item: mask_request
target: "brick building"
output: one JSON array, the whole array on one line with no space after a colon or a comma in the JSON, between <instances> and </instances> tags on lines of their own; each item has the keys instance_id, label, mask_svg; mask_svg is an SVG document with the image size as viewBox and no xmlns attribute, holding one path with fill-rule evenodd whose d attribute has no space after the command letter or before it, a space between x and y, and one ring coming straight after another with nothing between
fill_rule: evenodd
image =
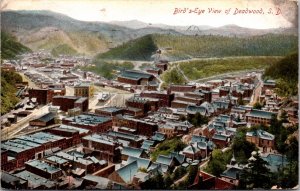
<instances>
[{"instance_id":1,"label":"brick building","mask_svg":"<svg viewBox=\"0 0 300 191\"><path fill-rule=\"evenodd\" d=\"M55 180L62 176L63 175L63 171L57 167L51 166L48 164L39 160L30 160L25 163L25 169L30 172L38 175L47 179L54 180Z\"/></svg>"},{"instance_id":2,"label":"brick building","mask_svg":"<svg viewBox=\"0 0 300 191\"><path fill-rule=\"evenodd\" d=\"M164 61L162 60L155 64L156 67L161 69L162 71L166 71L168 68L168 63L169 65L168 61Z\"/></svg>"},{"instance_id":3,"label":"brick building","mask_svg":"<svg viewBox=\"0 0 300 191\"><path fill-rule=\"evenodd\" d=\"M225 96L229 96L228 95L230 92L230 87L228 86L221 86L219 90L219 97Z\"/></svg>"},{"instance_id":4,"label":"brick building","mask_svg":"<svg viewBox=\"0 0 300 191\"><path fill-rule=\"evenodd\" d=\"M131 118L127 116L118 115L113 118L113 122L114 126L125 127L131 128L136 130L136 134L141 135L149 136L150 137L152 136L154 132L158 130L158 128L157 124L149 122L146 122L142 120Z\"/></svg>"},{"instance_id":5,"label":"brick building","mask_svg":"<svg viewBox=\"0 0 300 191\"><path fill-rule=\"evenodd\" d=\"M109 136L115 139L120 141L121 142L120 140L124 141L129 142L128 146L134 147L136 148L140 148L142 144L143 140L141 137L142 136L131 134L136 132L137 131L126 127L121 127L117 129L119 130L117 131L110 131L106 134Z\"/></svg>"},{"instance_id":6,"label":"brick building","mask_svg":"<svg viewBox=\"0 0 300 191\"><path fill-rule=\"evenodd\" d=\"M171 102L174 100L175 94L173 93L171 93L167 91L163 92L157 91L144 91L139 95L142 97L146 97L159 99L158 103L159 107L169 107L171 106Z\"/></svg>"},{"instance_id":7,"label":"brick building","mask_svg":"<svg viewBox=\"0 0 300 191\"><path fill-rule=\"evenodd\" d=\"M52 113L48 113L36 119L30 121L29 124L29 125L34 126L44 127L55 124L55 115Z\"/></svg>"},{"instance_id":8,"label":"brick building","mask_svg":"<svg viewBox=\"0 0 300 191\"><path fill-rule=\"evenodd\" d=\"M51 153L56 149L66 149L66 138L47 133L40 132L29 135L25 135L21 136L16 139L12 139L1 143L1 149L5 150L4 156L7 152L7 162L0 165L3 170L9 171L14 169L19 168L24 166L25 162L31 159L37 159L41 158L49 153Z\"/></svg>"},{"instance_id":9,"label":"brick building","mask_svg":"<svg viewBox=\"0 0 300 191\"><path fill-rule=\"evenodd\" d=\"M36 98L38 104L44 105L50 103L52 100L52 95L53 95L50 90L44 89L29 89L28 91L29 95L29 99L34 98Z\"/></svg>"},{"instance_id":10,"label":"brick building","mask_svg":"<svg viewBox=\"0 0 300 191\"><path fill-rule=\"evenodd\" d=\"M156 81L156 77L155 79L154 75L135 70L127 70L125 71L124 71L119 75L117 80L122 83L125 83L135 85L146 85L151 82L155 82Z\"/></svg>"},{"instance_id":11,"label":"brick building","mask_svg":"<svg viewBox=\"0 0 300 191\"><path fill-rule=\"evenodd\" d=\"M95 113L100 115L107 116L115 116L119 114L124 114L124 108L116 107L105 107L103 108L99 108L95 109Z\"/></svg>"},{"instance_id":12,"label":"brick building","mask_svg":"<svg viewBox=\"0 0 300 191\"><path fill-rule=\"evenodd\" d=\"M97 153L100 158L111 162L117 162L120 160L121 154L119 148L118 150L119 144L113 139L104 135L94 134L91 135L89 135L82 138L82 142L84 147L92 151L96 151Z\"/></svg>"},{"instance_id":13,"label":"brick building","mask_svg":"<svg viewBox=\"0 0 300 191\"><path fill-rule=\"evenodd\" d=\"M246 136L246 140L253 143L257 146L259 147L263 147L263 151L266 152L268 148L270 151L274 150L275 146L274 140L275 142L275 136L265 131L261 130L257 130L255 131L247 132Z\"/></svg>"},{"instance_id":14,"label":"brick building","mask_svg":"<svg viewBox=\"0 0 300 191\"><path fill-rule=\"evenodd\" d=\"M64 137L66 137L67 141L66 140L67 147L71 147L81 143L81 138L89 134L89 130L72 126L64 125L60 125L59 127L51 128L46 131L52 134Z\"/></svg>"},{"instance_id":15,"label":"brick building","mask_svg":"<svg viewBox=\"0 0 300 191\"><path fill-rule=\"evenodd\" d=\"M173 91L176 92L192 92L196 90L196 86L194 85L170 85L170 88L169 88L173 93Z\"/></svg>"},{"instance_id":16,"label":"brick building","mask_svg":"<svg viewBox=\"0 0 300 191\"><path fill-rule=\"evenodd\" d=\"M148 111L154 111L158 110L159 104L159 100L155 98L148 98L136 96L134 96L126 100L126 106L129 107L141 109L145 115Z\"/></svg>"},{"instance_id":17,"label":"brick building","mask_svg":"<svg viewBox=\"0 0 300 191\"><path fill-rule=\"evenodd\" d=\"M271 122L272 116L274 115L276 116L277 114L273 112L271 112L260 110L253 109L247 114L246 115L246 121L252 125L257 125L262 124L267 125L269 126Z\"/></svg>"},{"instance_id":18,"label":"brick building","mask_svg":"<svg viewBox=\"0 0 300 191\"><path fill-rule=\"evenodd\" d=\"M67 112L70 109L76 108L76 107L81 109L82 113L83 112L87 111L89 106L89 102L87 97L67 96L54 96L53 99L52 105L61 107L60 108L60 110Z\"/></svg>"},{"instance_id":19,"label":"brick building","mask_svg":"<svg viewBox=\"0 0 300 191\"><path fill-rule=\"evenodd\" d=\"M155 67L154 68L150 68L146 69L147 72L151 74L158 75L162 74L163 70L161 68Z\"/></svg>"}]
</instances>

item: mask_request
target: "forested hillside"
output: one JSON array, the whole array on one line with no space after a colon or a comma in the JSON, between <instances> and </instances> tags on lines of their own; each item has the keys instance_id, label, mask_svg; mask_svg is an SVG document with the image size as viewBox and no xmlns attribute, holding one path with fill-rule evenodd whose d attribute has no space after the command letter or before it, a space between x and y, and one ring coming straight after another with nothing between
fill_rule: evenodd
<instances>
[{"instance_id":1,"label":"forested hillside","mask_svg":"<svg viewBox=\"0 0 300 191\"><path fill-rule=\"evenodd\" d=\"M293 96L298 94L298 86L297 88L298 82L298 71L299 67L298 58L298 53L296 52L287 56L281 60L273 64L265 70L264 78L267 79L269 78L278 80L277 81L277 89L276 89L278 94L284 96Z\"/></svg>"},{"instance_id":2,"label":"forested hillside","mask_svg":"<svg viewBox=\"0 0 300 191\"><path fill-rule=\"evenodd\" d=\"M2 69L1 74L1 114L3 114L7 112L13 108L18 102L19 100L15 95L15 94L17 90L15 86L16 83L22 82L22 78L18 73L10 71L3 71Z\"/></svg>"},{"instance_id":3,"label":"forested hillside","mask_svg":"<svg viewBox=\"0 0 300 191\"><path fill-rule=\"evenodd\" d=\"M150 60L152 54L154 54L157 49L157 47L155 43L154 44L153 36L151 35L147 35L140 38L130 41L129 42L117 47L112 49L106 53L100 54L95 58L98 59L102 59L102 58L106 59L110 59L131 60Z\"/></svg>"},{"instance_id":4,"label":"forested hillside","mask_svg":"<svg viewBox=\"0 0 300 191\"><path fill-rule=\"evenodd\" d=\"M177 35L154 34L152 35L148 35L124 44L105 53L98 55L97 58L120 59L143 60L151 60L150 54L153 53L156 47L163 50L163 56L167 57L170 61L186 59L198 57L205 57L203 58L213 57L248 56L286 56L289 52L297 50L297 36L291 35L271 34L259 36L243 37L237 37L215 36L209 35L199 36Z\"/></svg>"},{"instance_id":5,"label":"forested hillside","mask_svg":"<svg viewBox=\"0 0 300 191\"><path fill-rule=\"evenodd\" d=\"M16 41L16 39L12 36L5 32L1 31L1 59L11 59L15 58L17 54L23 53L31 50L20 43Z\"/></svg>"}]
</instances>

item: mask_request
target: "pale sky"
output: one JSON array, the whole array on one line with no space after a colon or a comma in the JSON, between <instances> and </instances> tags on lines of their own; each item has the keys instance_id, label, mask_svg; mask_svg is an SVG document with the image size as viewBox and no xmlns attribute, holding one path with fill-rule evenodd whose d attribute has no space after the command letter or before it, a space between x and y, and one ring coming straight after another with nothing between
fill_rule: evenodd
<instances>
[{"instance_id":1,"label":"pale sky","mask_svg":"<svg viewBox=\"0 0 300 191\"><path fill-rule=\"evenodd\" d=\"M148 23L159 23L171 25L208 25L216 27L231 24L239 25L239 26L251 28L269 28L290 27L293 25L284 16L285 12L290 10L285 9L284 5L274 5L271 0L183 0L125 0L5 0L1 2L1 10L48 10L64 14L78 20L89 21L105 21L103 22L116 21L139 20ZM263 8L264 12L264 15L241 15L243 14L235 15L232 14L236 8L241 9L258 9ZM205 13L200 15L194 14L173 14L175 8L195 8L204 9ZM271 7L275 11L276 7L280 8L282 13L281 15L266 14ZM221 14L208 14L208 8L223 9ZM227 16L223 10L231 8L231 13Z\"/></svg>"}]
</instances>

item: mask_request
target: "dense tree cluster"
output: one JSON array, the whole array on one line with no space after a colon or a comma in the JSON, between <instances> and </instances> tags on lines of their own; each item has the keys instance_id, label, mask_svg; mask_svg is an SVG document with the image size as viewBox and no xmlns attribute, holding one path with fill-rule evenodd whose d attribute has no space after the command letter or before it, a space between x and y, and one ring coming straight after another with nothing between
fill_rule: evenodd
<instances>
[{"instance_id":1,"label":"dense tree cluster","mask_svg":"<svg viewBox=\"0 0 300 191\"><path fill-rule=\"evenodd\" d=\"M5 114L6 113L10 110L17 104L19 100L16 96L15 94L17 90L15 86L16 83L18 83L22 82L22 78L18 73L10 71L5 71L1 70L1 114Z\"/></svg>"},{"instance_id":2,"label":"dense tree cluster","mask_svg":"<svg viewBox=\"0 0 300 191\"><path fill-rule=\"evenodd\" d=\"M172 68L171 70L165 72L162 76L163 81L167 84L167 85L172 84L180 85L186 83L186 81L182 75L183 74L180 74L176 68Z\"/></svg>"},{"instance_id":3,"label":"dense tree cluster","mask_svg":"<svg viewBox=\"0 0 300 191\"><path fill-rule=\"evenodd\" d=\"M281 96L290 97L288 96L293 96L298 94L298 90L297 86L298 82L298 66L299 68L298 61L298 53L292 53L283 59L278 62L273 64L267 68L266 69L264 74L264 78L266 79L270 78L272 79L276 79L276 93L277 93Z\"/></svg>"},{"instance_id":4,"label":"dense tree cluster","mask_svg":"<svg viewBox=\"0 0 300 191\"><path fill-rule=\"evenodd\" d=\"M194 115L188 115L187 120L196 127L199 127L204 124L207 124L209 120L208 117L202 115L198 112Z\"/></svg>"}]
</instances>

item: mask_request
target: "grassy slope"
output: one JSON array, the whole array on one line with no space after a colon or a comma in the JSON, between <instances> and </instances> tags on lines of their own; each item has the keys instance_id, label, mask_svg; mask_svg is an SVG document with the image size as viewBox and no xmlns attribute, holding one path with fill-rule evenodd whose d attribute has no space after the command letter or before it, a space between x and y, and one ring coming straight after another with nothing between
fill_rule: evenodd
<instances>
[{"instance_id":1,"label":"grassy slope","mask_svg":"<svg viewBox=\"0 0 300 191\"><path fill-rule=\"evenodd\" d=\"M154 152L151 153L151 159L152 161L156 161L157 157L160 155L169 155L171 152L176 150L177 149L181 150L186 146L180 139L176 138L172 138L172 139L165 140L164 142L160 143L154 151Z\"/></svg>"},{"instance_id":2,"label":"grassy slope","mask_svg":"<svg viewBox=\"0 0 300 191\"><path fill-rule=\"evenodd\" d=\"M90 34L86 32L80 31L76 31L68 32L56 29L46 28L31 33L23 38L22 39L23 43L24 43L34 50L41 49L51 50L51 51L57 47L62 45L66 45L74 50L79 53L89 55L94 55L99 52L103 52L108 50L106 40L102 37L95 34ZM64 52L62 50L61 54Z\"/></svg>"},{"instance_id":3,"label":"grassy slope","mask_svg":"<svg viewBox=\"0 0 300 191\"><path fill-rule=\"evenodd\" d=\"M156 47L161 48L171 48L171 50L164 51L164 54L171 60L177 60L195 57L217 57L240 56L283 56L292 51L297 49L297 37L290 35L277 35L271 34L260 36L246 37L242 38L218 36L213 36L209 35L205 36L186 36L158 34L153 34L142 37L119 46L105 53L98 55L97 58L120 59L143 60L149 60L151 54L155 51Z\"/></svg>"},{"instance_id":4,"label":"grassy slope","mask_svg":"<svg viewBox=\"0 0 300 191\"><path fill-rule=\"evenodd\" d=\"M77 51L68 45L66 44L62 44L60 45L59 45L51 50L51 54L54 56L59 56L60 54L69 55L76 55L77 53Z\"/></svg>"},{"instance_id":5,"label":"grassy slope","mask_svg":"<svg viewBox=\"0 0 300 191\"><path fill-rule=\"evenodd\" d=\"M169 47L173 49L167 52L167 56L171 58L176 60L180 59L184 59L192 57L217 57L240 56L283 56L287 54L292 51L297 49L297 38L296 36L267 34L269 35L258 36L239 38L234 37L214 36L186 36L164 35L155 35L154 40L158 47Z\"/></svg>"},{"instance_id":6,"label":"grassy slope","mask_svg":"<svg viewBox=\"0 0 300 191\"><path fill-rule=\"evenodd\" d=\"M5 32L1 31L1 59L11 59L15 58L17 54L23 53L26 52L31 51L30 49L21 44L22 43L17 42L15 38L9 34Z\"/></svg>"},{"instance_id":7,"label":"grassy slope","mask_svg":"<svg viewBox=\"0 0 300 191\"><path fill-rule=\"evenodd\" d=\"M185 74L189 79L194 80L224 73L252 69L261 69L265 68L281 59L281 57L238 57L234 58L235 57L231 58L216 59L206 60L201 60L185 62L179 64L179 66Z\"/></svg>"}]
</instances>

